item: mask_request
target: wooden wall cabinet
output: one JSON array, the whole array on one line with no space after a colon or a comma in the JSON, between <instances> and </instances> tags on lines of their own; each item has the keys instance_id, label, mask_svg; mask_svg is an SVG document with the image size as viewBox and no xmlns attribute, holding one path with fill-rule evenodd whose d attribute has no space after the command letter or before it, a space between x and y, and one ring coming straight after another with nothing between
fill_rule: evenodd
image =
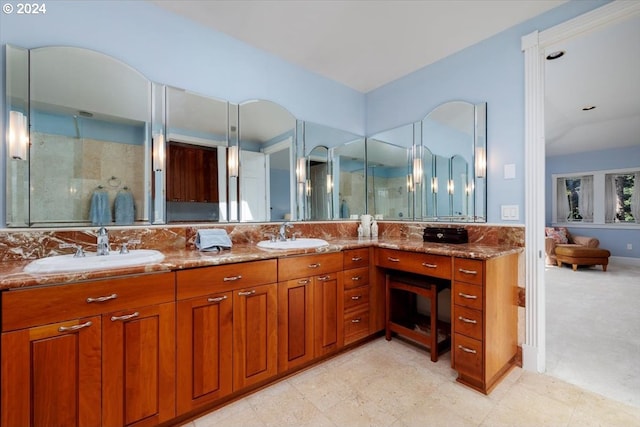
<instances>
[{"instance_id":1,"label":"wooden wall cabinet","mask_svg":"<svg viewBox=\"0 0 640 427\"><path fill-rule=\"evenodd\" d=\"M3 390L0 406L2 426L94 426L155 425L175 417L174 274L166 273L39 288L13 290L2 293L2 363L0 376Z\"/></svg>"},{"instance_id":2,"label":"wooden wall cabinet","mask_svg":"<svg viewBox=\"0 0 640 427\"><path fill-rule=\"evenodd\" d=\"M169 142L167 154L167 200L173 202L192 202L215 203L219 202L218 191L218 168L217 149L213 148L173 142Z\"/></svg>"}]
</instances>

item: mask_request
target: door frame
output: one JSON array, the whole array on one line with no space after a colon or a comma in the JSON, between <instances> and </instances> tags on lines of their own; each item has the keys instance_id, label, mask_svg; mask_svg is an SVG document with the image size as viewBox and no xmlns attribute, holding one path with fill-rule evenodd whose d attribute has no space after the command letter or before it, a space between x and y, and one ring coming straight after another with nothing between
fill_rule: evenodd
<instances>
[{"instance_id":1,"label":"door frame","mask_svg":"<svg viewBox=\"0 0 640 427\"><path fill-rule=\"evenodd\" d=\"M640 14L640 2L621 2L613 2L540 32L535 31L521 38L521 47L524 54L525 112L525 282L525 335L523 345L523 368L530 371L544 372L546 368L546 324L544 266L545 189L545 150L544 101L545 90L544 71L545 49L557 43L636 16Z\"/></svg>"}]
</instances>

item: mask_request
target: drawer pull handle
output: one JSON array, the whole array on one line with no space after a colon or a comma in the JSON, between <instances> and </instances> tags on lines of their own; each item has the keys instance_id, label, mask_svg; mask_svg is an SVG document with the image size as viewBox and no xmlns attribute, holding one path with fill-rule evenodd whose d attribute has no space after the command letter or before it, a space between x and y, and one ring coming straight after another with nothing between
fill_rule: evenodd
<instances>
[{"instance_id":1,"label":"drawer pull handle","mask_svg":"<svg viewBox=\"0 0 640 427\"><path fill-rule=\"evenodd\" d=\"M123 321L131 319L139 316L139 312L134 312L134 313L126 315L118 316L113 316L111 317L111 321Z\"/></svg>"},{"instance_id":2,"label":"drawer pull handle","mask_svg":"<svg viewBox=\"0 0 640 427\"><path fill-rule=\"evenodd\" d=\"M238 292L238 295L241 296L247 296L255 294L257 292L254 290L250 290L252 291L242 291Z\"/></svg>"},{"instance_id":3,"label":"drawer pull handle","mask_svg":"<svg viewBox=\"0 0 640 427\"><path fill-rule=\"evenodd\" d=\"M361 280L361 276L354 276L350 279L353 281L357 281Z\"/></svg>"},{"instance_id":4,"label":"drawer pull handle","mask_svg":"<svg viewBox=\"0 0 640 427\"><path fill-rule=\"evenodd\" d=\"M459 316L459 320L461 320L463 322L473 324L477 324L477 320L471 319L461 316Z\"/></svg>"},{"instance_id":5,"label":"drawer pull handle","mask_svg":"<svg viewBox=\"0 0 640 427\"><path fill-rule=\"evenodd\" d=\"M422 265L423 266L427 268L437 268L437 264L431 264L423 262Z\"/></svg>"},{"instance_id":6,"label":"drawer pull handle","mask_svg":"<svg viewBox=\"0 0 640 427\"><path fill-rule=\"evenodd\" d=\"M330 275L329 275L324 276L318 277L318 280L322 281L326 281L332 278L331 277Z\"/></svg>"},{"instance_id":7,"label":"drawer pull handle","mask_svg":"<svg viewBox=\"0 0 640 427\"><path fill-rule=\"evenodd\" d=\"M358 318L351 320L351 323L359 323L361 322L361 318Z\"/></svg>"},{"instance_id":8,"label":"drawer pull handle","mask_svg":"<svg viewBox=\"0 0 640 427\"><path fill-rule=\"evenodd\" d=\"M313 264L309 264L308 267L309 268L315 269L320 267L322 265L319 263L315 263Z\"/></svg>"},{"instance_id":9,"label":"drawer pull handle","mask_svg":"<svg viewBox=\"0 0 640 427\"><path fill-rule=\"evenodd\" d=\"M109 300L115 299L119 296L115 293L107 296L95 297L88 297L86 300L87 303L100 302L105 302Z\"/></svg>"},{"instance_id":10,"label":"drawer pull handle","mask_svg":"<svg viewBox=\"0 0 640 427\"><path fill-rule=\"evenodd\" d=\"M354 300L358 300L362 297L359 295L355 295L357 296L352 296L351 299Z\"/></svg>"},{"instance_id":11,"label":"drawer pull handle","mask_svg":"<svg viewBox=\"0 0 640 427\"><path fill-rule=\"evenodd\" d=\"M92 325L92 321L88 321L85 323L67 327L62 326L58 328L59 333L60 332L71 332L76 331L80 329L88 327Z\"/></svg>"},{"instance_id":12,"label":"drawer pull handle","mask_svg":"<svg viewBox=\"0 0 640 427\"><path fill-rule=\"evenodd\" d=\"M354 256L356 257L352 257L352 259L350 259L354 262L357 262L362 261L362 257L358 256Z\"/></svg>"},{"instance_id":13,"label":"drawer pull handle","mask_svg":"<svg viewBox=\"0 0 640 427\"><path fill-rule=\"evenodd\" d=\"M298 284L305 285L309 284L310 282L310 280L308 279L303 279L298 281Z\"/></svg>"},{"instance_id":14,"label":"drawer pull handle","mask_svg":"<svg viewBox=\"0 0 640 427\"><path fill-rule=\"evenodd\" d=\"M477 351L473 349L471 349L461 345L458 345L458 348L463 351L469 353L473 354L477 354Z\"/></svg>"},{"instance_id":15,"label":"drawer pull handle","mask_svg":"<svg viewBox=\"0 0 640 427\"><path fill-rule=\"evenodd\" d=\"M393 262L400 262L400 259L398 258L388 257L388 259L387 257L388 261Z\"/></svg>"},{"instance_id":16,"label":"drawer pull handle","mask_svg":"<svg viewBox=\"0 0 640 427\"><path fill-rule=\"evenodd\" d=\"M477 271L472 270L468 270L460 268L459 267L459 272L466 274L476 275L477 273Z\"/></svg>"},{"instance_id":17,"label":"drawer pull handle","mask_svg":"<svg viewBox=\"0 0 640 427\"><path fill-rule=\"evenodd\" d=\"M242 277L241 275L237 275L237 276L224 277L223 280L223 281L227 282L228 281L235 281L241 279L242 279Z\"/></svg>"},{"instance_id":18,"label":"drawer pull handle","mask_svg":"<svg viewBox=\"0 0 640 427\"><path fill-rule=\"evenodd\" d=\"M459 294L458 295L464 298L469 299L476 299L479 298L475 295L466 294L466 293L459 292Z\"/></svg>"},{"instance_id":19,"label":"drawer pull handle","mask_svg":"<svg viewBox=\"0 0 640 427\"><path fill-rule=\"evenodd\" d=\"M227 296L226 295L219 297L209 298L206 300L210 303L217 303L223 301L227 299Z\"/></svg>"}]
</instances>

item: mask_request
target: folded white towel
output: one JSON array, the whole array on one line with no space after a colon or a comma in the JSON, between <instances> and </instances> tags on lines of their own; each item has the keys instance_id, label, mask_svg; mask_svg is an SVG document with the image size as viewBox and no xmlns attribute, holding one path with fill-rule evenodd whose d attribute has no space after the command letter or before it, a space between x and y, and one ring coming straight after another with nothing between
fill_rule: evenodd
<instances>
[{"instance_id":1,"label":"folded white towel","mask_svg":"<svg viewBox=\"0 0 640 427\"><path fill-rule=\"evenodd\" d=\"M195 244L198 249L202 251L216 251L224 249L231 249L232 243L225 229L207 229L205 230L198 230L197 233Z\"/></svg>"}]
</instances>

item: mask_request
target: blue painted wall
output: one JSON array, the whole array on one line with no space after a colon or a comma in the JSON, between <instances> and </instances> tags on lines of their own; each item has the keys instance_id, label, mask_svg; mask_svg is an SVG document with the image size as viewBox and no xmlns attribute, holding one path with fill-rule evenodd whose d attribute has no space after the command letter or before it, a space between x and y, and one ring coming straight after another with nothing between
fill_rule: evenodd
<instances>
[{"instance_id":1,"label":"blue painted wall","mask_svg":"<svg viewBox=\"0 0 640 427\"><path fill-rule=\"evenodd\" d=\"M524 177L524 58L521 49L521 37L537 30L541 31L607 3L607 1L585 1L571 1L535 18L501 33L433 64L366 94L366 123L367 135L423 119L429 112L442 103L455 100L463 100L474 103L487 102L488 186L488 223L500 223L500 205L519 205L521 214L520 222L524 223L525 182ZM505 164L516 164L516 179L503 180L503 168Z\"/></svg>"},{"instance_id":2,"label":"blue painted wall","mask_svg":"<svg viewBox=\"0 0 640 427\"><path fill-rule=\"evenodd\" d=\"M546 177L545 184L546 206L546 224L551 226L552 214L552 174L557 174L630 168L640 168L640 146L587 152L571 155L547 157L546 162ZM596 237L600 240L600 246L610 250L613 256L640 258L640 229L622 228L613 224L600 226L594 225L586 225L582 227L569 227L570 232L577 235L584 235ZM632 244L633 250L625 249L628 243Z\"/></svg>"}]
</instances>

